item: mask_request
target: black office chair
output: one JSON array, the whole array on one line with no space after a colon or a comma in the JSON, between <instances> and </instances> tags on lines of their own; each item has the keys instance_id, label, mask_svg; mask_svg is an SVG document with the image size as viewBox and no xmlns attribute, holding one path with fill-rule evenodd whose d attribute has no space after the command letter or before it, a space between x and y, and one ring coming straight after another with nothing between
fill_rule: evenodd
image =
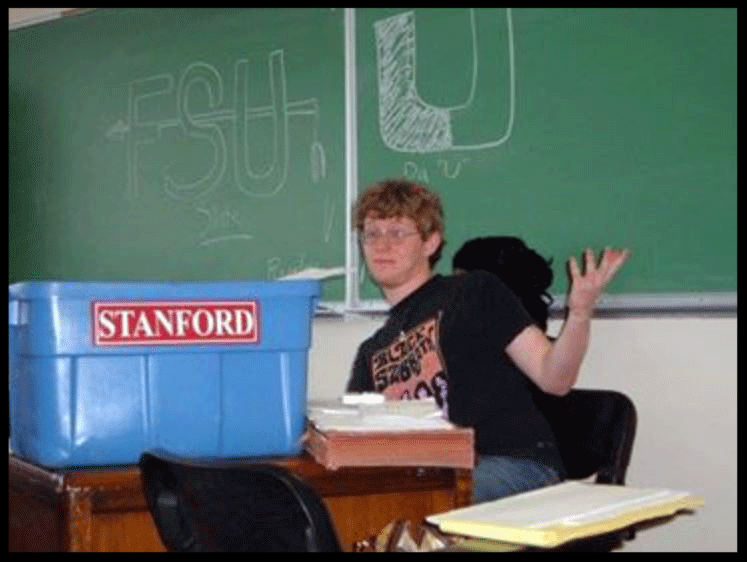
<instances>
[{"instance_id":1,"label":"black office chair","mask_svg":"<svg viewBox=\"0 0 747 562\"><path fill-rule=\"evenodd\" d=\"M627 396L617 391L582 389L572 389L567 395L560 397L544 394L536 394L535 399L538 406L550 423L555 434L559 451L567 473L567 478L575 480L584 479L596 474L595 482L599 484L610 484L623 485L630 460L637 426L637 416L635 406ZM635 529L631 527L619 531L572 543L561 549L569 551L608 551L617 547L625 540L633 540Z\"/></svg>"},{"instance_id":2,"label":"black office chair","mask_svg":"<svg viewBox=\"0 0 747 562\"><path fill-rule=\"evenodd\" d=\"M616 391L581 389L572 389L566 396L558 397L544 394L537 396L537 404L552 426L563 462L569 479L584 479L596 473L595 483L624 485L626 472L630 461L637 422L636 410L631 400L625 395Z\"/></svg>"},{"instance_id":3,"label":"black office chair","mask_svg":"<svg viewBox=\"0 0 747 562\"><path fill-rule=\"evenodd\" d=\"M241 464L233 462L185 460L161 453L155 454L145 453L139 464L148 505L164 544L169 551L186 552L336 552L342 550L329 514L319 496L298 476L284 468L269 464Z\"/></svg>"}]
</instances>

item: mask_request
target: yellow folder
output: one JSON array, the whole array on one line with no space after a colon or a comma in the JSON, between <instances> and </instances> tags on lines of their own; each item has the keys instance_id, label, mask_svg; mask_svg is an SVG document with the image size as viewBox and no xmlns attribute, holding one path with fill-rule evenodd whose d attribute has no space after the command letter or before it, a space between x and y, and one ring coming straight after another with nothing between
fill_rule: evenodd
<instances>
[{"instance_id":1,"label":"yellow folder","mask_svg":"<svg viewBox=\"0 0 747 562\"><path fill-rule=\"evenodd\" d=\"M586 482L568 481L563 483L468 507L428 516L427 521L438 526L442 532L498 541L544 547L554 547L569 541L613 531L646 520L672 515L682 510L692 510L705 504L703 498L683 491L597 484Z\"/></svg>"}]
</instances>

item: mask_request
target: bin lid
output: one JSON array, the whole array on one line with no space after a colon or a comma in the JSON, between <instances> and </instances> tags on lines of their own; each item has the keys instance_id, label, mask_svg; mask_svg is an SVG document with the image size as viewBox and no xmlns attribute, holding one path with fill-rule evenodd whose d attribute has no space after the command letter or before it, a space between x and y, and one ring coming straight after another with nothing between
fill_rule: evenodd
<instances>
[{"instance_id":1,"label":"bin lid","mask_svg":"<svg viewBox=\"0 0 747 562\"><path fill-rule=\"evenodd\" d=\"M170 299L187 298L258 298L303 296L318 297L321 293L321 282L317 280L286 280L278 281L247 280L243 281L183 282L122 281L116 282L27 281L9 285L9 299L47 299L51 297L74 299L105 298L109 299L120 298L128 299L135 298L166 298Z\"/></svg>"}]
</instances>

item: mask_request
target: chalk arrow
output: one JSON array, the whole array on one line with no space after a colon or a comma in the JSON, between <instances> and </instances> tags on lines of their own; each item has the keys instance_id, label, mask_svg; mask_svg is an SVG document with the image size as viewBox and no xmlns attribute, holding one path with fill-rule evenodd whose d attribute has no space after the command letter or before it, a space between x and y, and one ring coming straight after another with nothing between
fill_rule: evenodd
<instances>
[{"instance_id":1,"label":"chalk arrow","mask_svg":"<svg viewBox=\"0 0 747 562\"><path fill-rule=\"evenodd\" d=\"M121 120L123 119L119 119L117 123L108 130L105 135L107 139L112 140L119 141L123 141L125 135L130 131L130 127Z\"/></svg>"}]
</instances>

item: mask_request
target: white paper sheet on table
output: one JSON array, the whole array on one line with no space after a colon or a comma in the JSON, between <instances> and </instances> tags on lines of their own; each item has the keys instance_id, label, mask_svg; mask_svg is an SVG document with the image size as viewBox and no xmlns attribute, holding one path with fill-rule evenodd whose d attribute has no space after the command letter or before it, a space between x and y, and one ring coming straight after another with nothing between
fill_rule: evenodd
<instances>
[{"instance_id":1,"label":"white paper sheet on table","mask_svg":"<svg viewBox=\"0 0 747 562\"><path fill-rule=\"evenodd\" d=\"M387 401L380 403L343 404L342 400L332 401L310 401L308 405L308 418L321 431L403 431L437 429L450 429L456 427L444 418L434 399L423 399L408 401Z\"/></svg>"}]
</instances>

